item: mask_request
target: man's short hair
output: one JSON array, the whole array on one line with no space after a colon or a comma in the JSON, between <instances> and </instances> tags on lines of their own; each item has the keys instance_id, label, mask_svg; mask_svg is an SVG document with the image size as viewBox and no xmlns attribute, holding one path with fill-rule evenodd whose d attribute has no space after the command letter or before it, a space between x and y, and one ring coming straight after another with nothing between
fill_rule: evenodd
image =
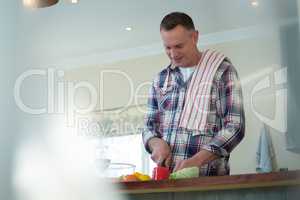
<instances>
[{"instance_id":1,"label":"man's short hair","mask_svg":"<svg viewBox=\"0 0 300 200\"><path fill-rule=\"evenodd\" d=\"M180 12L173 12L171 13L170 13L163 18L160 25L160 30L164 30L168 31L173 29L174 28L178 25L180 25L182 26L188 30L195 30L195 27L192 18L188 15L184 13Z\"/></svg>"}]
</instances>

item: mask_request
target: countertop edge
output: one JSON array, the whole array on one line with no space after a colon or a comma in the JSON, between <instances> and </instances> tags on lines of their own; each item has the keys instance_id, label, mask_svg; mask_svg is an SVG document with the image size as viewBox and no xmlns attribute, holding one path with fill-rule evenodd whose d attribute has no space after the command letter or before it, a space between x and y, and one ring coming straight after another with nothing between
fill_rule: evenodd
<instances>
[{"instance_id":1,"label":"countertop edge","mask_svg":"<svg viewBox=\"0 0 300 200\"><path fill-rule=\"evenodd\" d=\"M121 182L117 183L120 193L128 193L133 194L150 193L173 192L203 191L221 190L240 189L250 188L267 187L289 186L293 186L300 185L300 170L293 170L295 171L278 172L255 174L247 174L224 176L204 177L188 179L171 180L157 181L133 182Z\"/></svg>"}]
</instances>

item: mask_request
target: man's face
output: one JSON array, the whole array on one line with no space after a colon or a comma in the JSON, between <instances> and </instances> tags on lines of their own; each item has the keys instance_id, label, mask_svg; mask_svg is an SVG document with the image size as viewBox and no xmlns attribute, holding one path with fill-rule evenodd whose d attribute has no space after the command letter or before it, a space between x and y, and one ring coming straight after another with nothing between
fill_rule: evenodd
<instances>
[{"instance_id":1,"label":"man's face","mask_svg":"<svg viewBox=\"0 0 300 200\"><path fill-rule=\"evenodd\" d=\"M193 59L197 50L198 32L193 30L188 30L183 27L184 26L179 25L174 28L168 31L162 29L160 33L162 38L166 53L170 59L172 64L172 65L184 67L188 67L193 65Z\"/></svg>"}]
</instances>

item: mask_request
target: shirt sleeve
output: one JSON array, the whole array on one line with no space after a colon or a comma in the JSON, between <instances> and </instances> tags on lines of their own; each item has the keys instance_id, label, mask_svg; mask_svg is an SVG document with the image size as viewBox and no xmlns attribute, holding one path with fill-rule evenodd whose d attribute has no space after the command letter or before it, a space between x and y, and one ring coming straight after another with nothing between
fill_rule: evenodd
<instances>
[{"instance_id":1,"label":"shirt sleeve","mask_svg":"<svg viewBox=\"0 0 300 200\"><path fill-rule=\"evenodd\" d=\"M159 131L159 122L160 124L158 104L156 91L153 83L151 87L150 87L148 100L147 107L147 112L145 116L145 125L142 131L142 136L144 145L147 152L151 153L151 151L149 148L148 144L149 140L155 137L161 138L161 135Z\"/></svg>"},{"instance_id":2,"label":"shirt sleeve","mask_svg":"<svg viewBox=\"0 0 300 200\"><path fill-rule=\"evenodd\" d=\"M209 151L221 157L228 156L230 153L240 142L243 139L245 130L245 118L243 104L243 99L241 85L238 76L237 72L234 67L230 64L227 68L223 73L219 82L217 85L217 89L219 97L216 103L217 105L217 110L218 114L221 119L222 128L212 139L208 144L204 145L204 149Z\"/></svg>"}]
</instances>

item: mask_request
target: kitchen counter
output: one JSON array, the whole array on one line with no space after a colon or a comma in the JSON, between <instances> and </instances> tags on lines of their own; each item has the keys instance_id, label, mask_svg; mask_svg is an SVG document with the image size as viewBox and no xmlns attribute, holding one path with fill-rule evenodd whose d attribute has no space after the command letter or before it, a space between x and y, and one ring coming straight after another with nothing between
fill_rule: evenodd
<instances>
[{"instance_id":1,"label":"kitchen counter","mask_svg":"<svg viewBox=\"0 0 300 200\"><path fill-rule=\"evenodd\" d=\"M120 186L120 192L125 193L131 199L186 199L186 198L191 199L198 198L199 195L213 196L212 199L218 198L218 195L223 198L226 193L229 200L234 196L239 196L244 199L245 193L252 197L250 198L263 199L261 197L257 197L257 195L263 195L264 197L269 194L272 196L272 200L277 199L293 199L292 197L298 200L300 193L298 189L300 185L300 170L294 171L278 172L258 174L249 174L225 176L205 177L189 179L156 181L136 182L126 182L118 183Z\"/></svg>"}]
</instances>

